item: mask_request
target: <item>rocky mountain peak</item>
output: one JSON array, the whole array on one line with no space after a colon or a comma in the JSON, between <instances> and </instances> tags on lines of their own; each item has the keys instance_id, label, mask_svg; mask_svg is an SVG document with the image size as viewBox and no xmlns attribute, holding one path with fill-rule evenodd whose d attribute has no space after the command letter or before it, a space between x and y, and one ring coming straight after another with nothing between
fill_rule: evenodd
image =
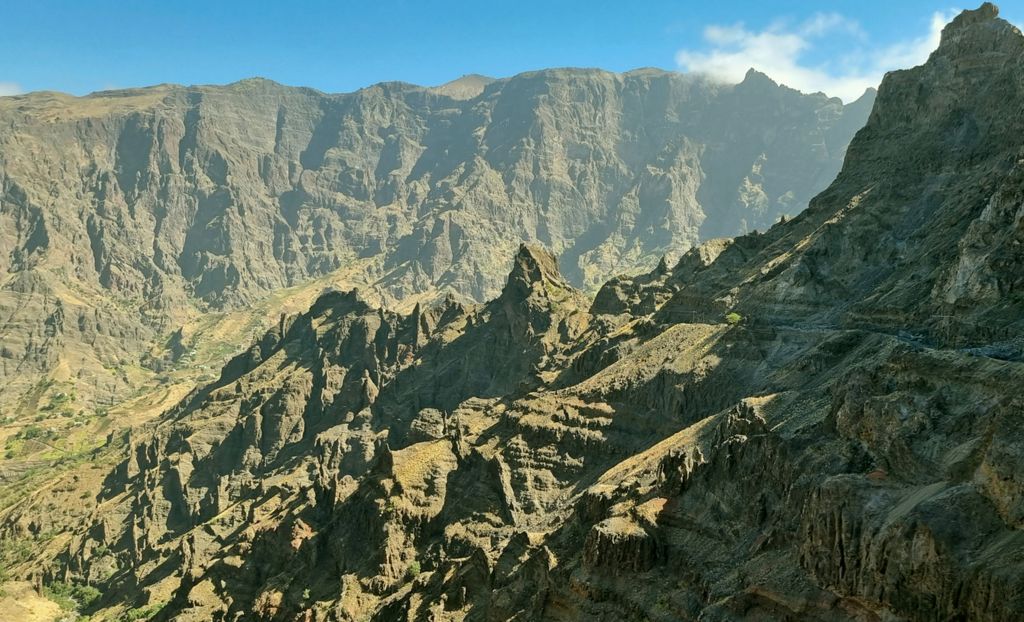
<instances>
[{"instance_id":1,"label":"rocky mountain peak","mask_svg":"<svg viewBox=\"0 0 1024 622\"><path fill-rule=\"evenodd\" d=\"M779 84L766 74L752 67L746 72L743 80L739 83L738 87L742 89L757 89L766 90L778 88Z\"/></svg>"},{"instance_id":2,"label":"rocky mountain peak","mask_svg":"<svg viewBox=\"0 0 1024 622\"><path fill-rule=\"evenodd\" d=\"M512 294L519 293L524 296L537 287L542 285L546 282L561 287L570 287L559 271L556 257L544 248L534 244L522 243L515 256L512 269L509 275L503 294Z\"/></svg>"},{"instance_id":3,"label":"rocky mountain peak","mask_svg":"<svg viewBox=\"0 0 1024 622\"><path fill-rule=\"evenodd\" d=\"M1024 54L1024 37L1018 29L998 16L998 9L987 2L977 9L964 11L943 29L940 44L925 64L906 70L889 72L883 80L867 125L849 147L848 160L855 165L844 167L836 181L860 183L874 177L881 158L886 158L903 195L911 179L924 179L936 168L957 169L960 161L990 156L1002 150L1016 151L1018 117L1011 106L1020 98L1020 61ZM860 151L873 153L872 160L859 156ZM908 160L904 152L909 148L916 156Z\"/></svg>"},{"instance_id":4,"label":"rocky mountain peak","mask_svg":"<svg viewBox=\"0 0 1024 622\"><path fill-rule=\"evenodd\" d=\"M854 100L849 104L852 106L865 105L869 108L873 105L875 97L877 96L877 89L873 87L868 87L861 96Z\"/></svg>"},{"instance_id":5,"label":"rocky mountain peak","mask_svg":"<svg viewBox=\"0 0 1024 622\"><path fill-rule=\"evenodd\" d=\"M743 81L746 82L765 82L773 84L777 84L769 76L753 67L751 67L746 71Z\"/></svg>"},{"instance_id":6,"label":"rocky mountain peak","mask_svg":"<svg viewBox=\"0 0 1024 622\"><path fill-rule=\"evenodd\" d=\"M995 21L999 16L999 7L990 2L985 2L976 9L963 11L952 20L944 29L944 36L961 30L971 25Z\"/></svg>"},{"instance_id":7,"label":"rocky mountain peak","mask_svg":"<svg viewBox=\"0 0 1024 622\"><path fill-rule=\"evenodd\" d=\"M1020 60L1024 57L1024 37L989 4L964 13L944 30L942 44L924 65L886 74L868 122L850 144L844 167L829 189L817 196L805 213L762 234L740 237L704 271L675 270L685 287L666 308L688 313L710 310L708 300L722 304L717 313L729 308L764 320L808 314L823 323L840 323L898 332L912 327L936 343L972 346L989 342L994 335L1013 336L1020 330L1019 243L1014 228L1023 173L1017 163L1024 123L1017 112L1024 97ZM736 277L757 273L764 278ZM688 282L699 282L700 292Z\"/></svg>"},{"instance_id":8,"label":"rocky mountain peak","mask_svg":"<svg viewBox=\"0 0 1024 622\"><path fill-rule=\"evenodd\" d=\"M996 5L986 2L976 9L963 11L943 29L939 46L936 51L935 55L958 59L973 58L983 62L992 62L1001 55L1010 54L1019 54L1024 44L1020 31L1013 25L999 17L999 10Z\"/></svg>"},{"instance_id":9,"label":"rocky mountain peak","mask_svg":"<svg viewBox=\"0 0 1024 622\"><path fill-rule=\"evenodd\" d=\"M556 256L544 248L537 245L525 243L520 245L505 287L492 308L499 309L516 341L523 343L532 342L537 347L546 351L562 337L556 332L551 332L567 317L586 308L589 304L587 297L569 283L560 273Z\"/></svg>"}]
</instances>

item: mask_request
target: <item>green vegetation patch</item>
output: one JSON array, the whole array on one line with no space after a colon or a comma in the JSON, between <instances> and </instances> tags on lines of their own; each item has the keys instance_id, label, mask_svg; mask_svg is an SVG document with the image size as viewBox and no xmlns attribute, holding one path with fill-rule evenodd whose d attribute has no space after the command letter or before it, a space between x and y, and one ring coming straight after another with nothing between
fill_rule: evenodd
<instances>
[{"instance_id":1,"label":"green vegetation patch","mask_svg":"<svg viewBox=\"0 0 1024 622\"><path fill-rule=\"evenodd\" d=\"M413 560L409 565L406 570L406 576L407 580L411 580L417 577L421 572L421 567L419 561Z\"/></svg>"},{"instance_id":2,"label":"green vegetation patch","mask_svg":"<svg viewBox=\"0 0 1024 622\"><path fill-rule=\"evenodd\" d=\"M85 611L99 600L102 594L97 588L90 585L56 582L44 587L44 593L46 597L55 602L63 609L69 611Z\"/></svg>"},{"instance_id":3,"label":"green vegetation patch","mask_svg":"<svg viewBox=\"0 0 1024 622\"><path fill-rule=\"evenodd\" d=\"M132 622L148 620L157 615L163 608L166 603L155 603L142 607L130 609L124 613L118 618L118 622Z\"/></svg>"}]
</instances>

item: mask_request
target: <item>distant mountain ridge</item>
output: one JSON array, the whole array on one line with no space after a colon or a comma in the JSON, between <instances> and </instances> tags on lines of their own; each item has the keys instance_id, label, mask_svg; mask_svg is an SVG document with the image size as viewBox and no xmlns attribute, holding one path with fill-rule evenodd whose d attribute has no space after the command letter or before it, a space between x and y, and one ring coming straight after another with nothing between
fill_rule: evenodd
<instances>
[{"instance_id":1,"label":"distant mountain ridge","mask_svg":"<svg viewBox=\"0 0 1024 622\"><path fill-rule=\"evenodd\" d=\"M21 400L54 377L87 404L93 395L115 400L147 374L141 353L161 358L167 337L184 326L186 342L205 312L243 309L279 290L328 276L343 284L362 286L375 300L406 306L452 293L464 300L483 300L501 290L505 260L522 241L542 243L560 254L565 275L578 286L592 289L613 274L652 268L663 255L676 257L701 239L767 227L783 214L796 214L837 172L850 139L866 118L874 93L848 105L821 95L803 95L754 72L740 85L716 85L692 76L647 69L619 75L598 70L562 69L533 72L498 81L474 75L434 88L387 82L349 94L328 94L252 78L226 86L156 86L75 97L45 92L0 98L0 275L1 378L10 383L0 407L16 398L19 412L30 412L36 398Z\"/></svg>"}]
</instances>

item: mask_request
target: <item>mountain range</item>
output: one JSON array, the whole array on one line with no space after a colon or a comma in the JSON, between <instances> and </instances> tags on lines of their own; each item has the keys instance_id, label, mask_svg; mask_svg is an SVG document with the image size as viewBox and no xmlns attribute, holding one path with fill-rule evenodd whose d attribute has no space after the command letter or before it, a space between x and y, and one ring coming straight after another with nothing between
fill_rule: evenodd
<instances>
[{"instance_id":1,"label":"mountain range","mask_svg":"<svg viewBox=\"0 0 1024 622\"><path fill-rule=\"evenodd\" d=\"M423 252L411 253L373 287L333 287L300 312L280 316L245 349L167 409L124 430L114 426L103 444L32 472L0 491L0 554L15 576L36 581L44 594L71 594L74 606L98 619L209 620L817 620L821 621L1012 620L1024 619L1024 398L1024 66L1024 36L988 3L955 17L925 65L887 74L833 181L790 218L766 179L773 156L760 156L767 220L747 220L748 234L722 238L737 216L757 213L753 202L731 202L718 226L708 210L688 240L640 232L643 218L587 247L592 251L614 238L612 254L579 252L580 229L539 229L531 242L502 233L485 261L506 274L499 284L463 291L432 275L421 289L412 274L430 274ZM438 94L394 86L421 98L460 96L477 106L510 85L475 77ZM415 240L449 240L468 207L429 217L432 232ZM664 187L642 174L635 193L684 187L684 174L663 161ZM742 85L716 91L720 97L754 87L810 102L751 73ZM204 304L248 299L227 278ZM525 213L507 206L459 235ZM725 143L680 140L706 159ZM406 305L384 305L402 283L417 294ZM592 291L588 269L623 270ZM459 273L462 259L444 254L445 275ZM316 162L324 167L342 152L327 147ZM751 181L748 160L725 159ZM409 248L382 242L378 255ZM659 74L666 84L703 84ZM647 203L696 207L677 199ZM271 88L263 82L230 88Z\"/></svg>"},{"instance_id":2,"label":"mountain range","mask_svg":"<svg viewBox=\"0 0 1024 622\"><path fill-rule=\"evenodd\" d=\"M435 89L390 82L340 96L253 79L221 87L158 86L73 97L48 91L0 99L0 338L0 378L7 386L0 400L4 414L23 420L63 396L75 396L74 405L52 409L87 426L93 414L173 383L184 387L211 373L284 313L305 309L324 288L359 286L370 299L403 310L453 294L464 302L481 302L499 293L509 258L521 242L537 242L560 254L563 271L574 285L593 291L610 275L652 269L664 255L673 260L702 240L766 228L783 216L793 216L836 175L852 135L865 121L875 93L847 105L821 94L803 95L753 71L738 86L719 85L698 77L648 69L618 75L592 69L538 71L498 81L472 75Z\"/></svg>"}]
</instances>

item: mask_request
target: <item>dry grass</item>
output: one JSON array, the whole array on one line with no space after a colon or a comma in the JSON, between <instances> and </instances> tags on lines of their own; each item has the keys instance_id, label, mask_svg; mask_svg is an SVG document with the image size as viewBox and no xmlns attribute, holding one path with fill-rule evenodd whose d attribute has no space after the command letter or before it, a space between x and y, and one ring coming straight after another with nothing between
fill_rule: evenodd
<instances>
[{"instance_id":1,"label":"dry grass","mask_svg":"<svg viewBox=\"0 0 1024 622\"><path fill-rule=\"evenodd\" d=\"M713 430L712 424L718 421L723 413L719 413L698 421L694 424L659 442L643 452L631 456L609 470L599 479L598 486L606 487L613 487L620 482L639 479L641 474L655 472L664 458L673 450L680 450L689 453L702 444Z\"/></svg>"},{"instance_id":2,"label":"dry grass","mask_svg":"<svg viewBox=\"0 0 1024 622\"><path fill-rule=\"evenodd\" d=\"M451 450L451 443L443 438L438 440L417 443L401 450L393 452L394 465L393 470L394 477L406 491L426 488L429 481L454 469L457 465L454 455Z\"/></svg>"},{"instance_id":3,"label":"dry grass","mask_svg":"<svg viewBox=\"0 0 1024 622\"><path fill-rule=\"evenodd\" d=\"M153 87L118 92L117 97L105 92L79 97L64 93L48 91L34 92L19 96L0 98L0 111L24 108L30 109L33 116L41 121L52 122L76 119L100 117L154 108L177 87L169 85L162 85Z\"/></svg>"},{"instance_id":4,"label":"dry grass","mask_svg":"<svg viewBox=\"0 0 1024 622\"><path fill-rule=\"evenodd\" d=\"M37 594L27 582L16 581L2 584L3 595L0 599L0 622L51 622L56 620L63 614L59 604Z\"/></svg>"}]
</instances>

